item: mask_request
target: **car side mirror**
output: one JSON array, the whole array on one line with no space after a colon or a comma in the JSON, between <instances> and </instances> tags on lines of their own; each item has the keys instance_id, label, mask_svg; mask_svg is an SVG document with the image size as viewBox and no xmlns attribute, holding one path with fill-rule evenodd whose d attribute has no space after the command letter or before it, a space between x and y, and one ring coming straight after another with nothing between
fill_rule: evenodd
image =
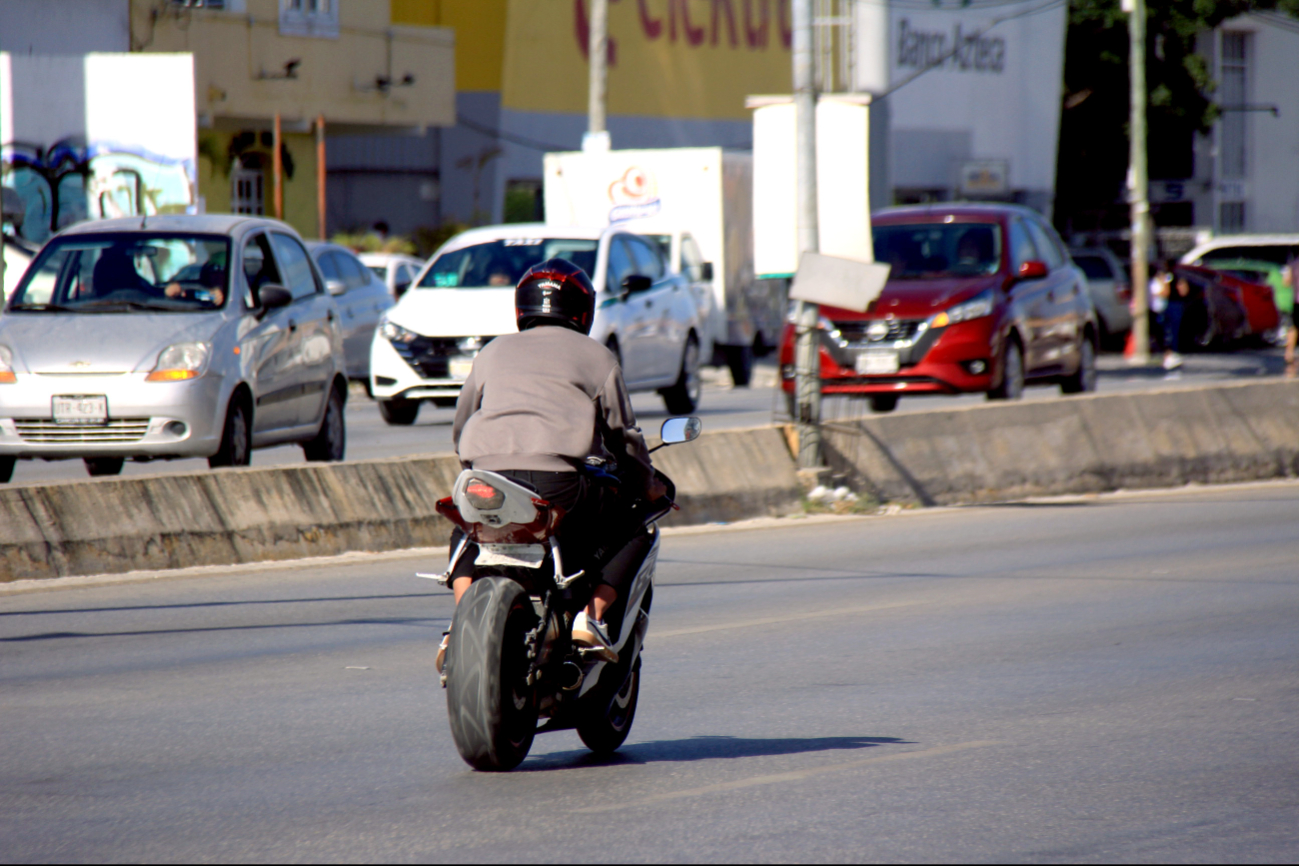
<instances>
[{"instance_id":1,"label":"car side mirror","mask_svg":"<svg viewBox=\"0 0 1299 866\"><path fill-rule=\"evenodd\" d=\"M332 296L338 296L344 294L347 290L347 286L342 280L332 279L325 280L325 286L328 292Z\"/></svg>"},{"instance_id":2,"label":"car side mirror","mask_svg":"<svg viewBox=\"0 0 1299 866\"><path fill-rule=\"evenodd\" d=\"M699 279L702 281L712 281L714 278L713 262L704 262L699 267Z\"/></svg>"},{"instance_id":3,"label":"car side mirror","mask_svg":"<svg viewBox=\"0 0 1299 866\"><path fill-rule=\"evenodd\" d=\"M266 284L261 287L258 294L261 305L266 311L286 307L293 302L293 296L284 286L276 284Z\"/></svg>"},{"instance_id":4,"label":"car side mirror","mask_svg":"<svg viewBox=\"0 0 1299 866\"><path fill-rule=\"evenodd\" d=\"M1019 279L1037 279L1045 277L1049 275L1049 269L1045 262L1036 260L1030 260L1023 263L1020 267L1017 275Z\"/></svg>"},{"instance_id":5,"label":"car side mirror","mask_svg":"<svg viewBox=\"0 0 1299 866\"><path fill-rule=\"evenodd\" d=\"M698 438L702 431L702 420L694 415L686 417L675 417L667 419L661 427L660 438L664 445L688 442Z\"/></svg>"},{"instance_id":6,"label":"car side mirror","mask_svg":"<svg viewBox=\"0 0 1299 866\"><path fill-rule=\"evenodd\" d=\"M650 288L653 282L651 278L647 276L633 274L628 276L623 279L621 285L624 297L630 294L644 291Z\"/></svg>"}]
</instances>

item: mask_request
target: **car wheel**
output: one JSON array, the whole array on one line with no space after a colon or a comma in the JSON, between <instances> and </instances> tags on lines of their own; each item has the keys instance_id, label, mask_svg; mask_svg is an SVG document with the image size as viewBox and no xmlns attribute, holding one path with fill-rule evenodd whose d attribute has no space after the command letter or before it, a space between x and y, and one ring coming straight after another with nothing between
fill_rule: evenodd
<instances>
[{"instance_id":1,"label":"car wheel","mask_svg":"<svg viewBox=\"0 0 1299 866\"><path fill-rule=\"evenodd\" d=\"M17 458L10 456L0 456L0 483L7 483L12 480L13 473L17 462Z\"/></svg>"},{"instance_id":2,"label":"car wheel","mask_svg":"<svg viewBox=\"0 0 1299 866\"><path fill-rule=\"evenodd\" d=\"M207 460L211 468L234 466L248 466L251 462L251 426L246 402L242 399L233 398L228 407L219 450Z\"/></svg>"},{"instance_id":3,"label":"car wheel","mask_svg":"<svg viewBox=\"0 0 1299 866\"><path fill-rule=\"evenodd\" d=\"M687 415L696 410L700 400L702 384L699 373L700 353L697 338L692 334L687 338L677 382L671 387L660 392L668 412L673 415Z\"/></svg>"},{"instance_id":4,"label":"car wheel","mask_svg":"<svg viewBox=\"0 0 1299 866\"><path fill-rule=\"evenodd\" d=\"M344 409L344 399L337 388L332 388L319 432L314 438L303 444L306 460L314 462L338 462L344 459L346 440Z\"/></svg>"},{"instance_id":5,"label":"car wheel","mask_svg":"<svg viewBox=\"0 0 1299 866\"><path fill-rule=\"evenodd\" d=\"M379 408L381 416L387 424L397 426L408 426L414 423L419 413L420 401L399 399L397 400L379 400Z\"/></svg>"},{"instance_id":6,"label":"car wheel","mask_svg":"<svg viewBox=\"0 0 1299 866\"><path fill-rule=\"evenodd\" d=\"M120 474L124 465L124 458L116 457L102 457L98 458L84 458L84 463L90 476L94 477L115 476Z\"/></svg>"},{"instance_id":7,"label":"car wheel","mask_svg":"<svg viewBox=\"0 0 1299 866\"><path fill-rule=\"evenodd\" d=\"M878 395L872 395L869 399L871 410L876 413L887 413L895 410L899 401L899 396L895 394L882 394Z\"/></svg>"},{"instance_id":8,"label":"car wheel","mask_svg":"<svg viewBox=\"0 0 1299 866\"><path fill-rule=\"evenodd\" d=\"M1017 341L1013 339L1008 339L1004 350L1002 382L998 386L987 392L988 400L1016 400L1022 397L1024 385L1024 372L1022 351Z\"/></svg>"},{"instance_id":9,"label":"car wheel","mask_svg":"<svg viewBox=\"0 0 1299 866\"><path fill-rule=\"evenodd\" d=\"M1085 335L1079 348L1079 367L1075 374L1066 378L1061 381L1061 392L1068 394L1094 392L1097 386L1097 380L1096 359L1094 347L1090 338Z\"/></svg>"}]
</instances>

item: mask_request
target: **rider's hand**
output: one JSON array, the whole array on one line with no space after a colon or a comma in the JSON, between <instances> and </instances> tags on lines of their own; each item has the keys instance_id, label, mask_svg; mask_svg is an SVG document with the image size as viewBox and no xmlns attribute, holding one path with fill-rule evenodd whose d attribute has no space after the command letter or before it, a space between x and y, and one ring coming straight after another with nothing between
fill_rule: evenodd
<instances>
[{"instance_id":1,"label":"rider's hand","mask_svg":"<svg viewBox=\"0 0 1299 866\"><path fill-rule=\"evenodd\" d=\"M658 501L668 496L668 488L658 476L654 475L648 480L646 488L646 495L650 501Z\"/></svg>"}]
</instances>

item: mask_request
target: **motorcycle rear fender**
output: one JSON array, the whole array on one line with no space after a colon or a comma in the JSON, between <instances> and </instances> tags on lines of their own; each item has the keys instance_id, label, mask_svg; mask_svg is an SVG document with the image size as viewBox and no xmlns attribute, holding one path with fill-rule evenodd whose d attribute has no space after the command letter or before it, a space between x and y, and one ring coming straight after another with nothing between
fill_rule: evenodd
<instances>
[{"instance_id":1,"label":"motorcycle rear fender","mask_svg":"<svg viewBox=\"0 0 1299 866\"><path fill-rule=\"evenodd\" d=\"M452 496L438 501L435 506L436 511L459 526L473 542L522 544L543 542L551 536L563 515L562 509L537 496L535 492L500 474L486 471L469 469L461 472L453 488ZM466 493L466 489L474 480L484 483L503 493L503 502L497 508L478 508Z\"/></svg>"}]
</instances>

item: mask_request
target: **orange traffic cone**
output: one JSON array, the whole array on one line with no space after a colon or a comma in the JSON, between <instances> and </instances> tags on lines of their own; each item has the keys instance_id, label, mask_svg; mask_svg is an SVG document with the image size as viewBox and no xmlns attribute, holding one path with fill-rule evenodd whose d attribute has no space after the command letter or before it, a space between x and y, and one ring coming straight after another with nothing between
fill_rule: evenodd
<instances>
[{"instance_id":1,"label":"orange traffic cone","mask_svg":"<svg viewBox=\"0 0 1299 866\"><path fill-rule=\"evenodd\" d=\"M1134 334L1132 330L1129 330L1127 337L1123 354L1125 358L1129 360L1133 358L1136 348Z\"/></svg>"}]
</instances>

